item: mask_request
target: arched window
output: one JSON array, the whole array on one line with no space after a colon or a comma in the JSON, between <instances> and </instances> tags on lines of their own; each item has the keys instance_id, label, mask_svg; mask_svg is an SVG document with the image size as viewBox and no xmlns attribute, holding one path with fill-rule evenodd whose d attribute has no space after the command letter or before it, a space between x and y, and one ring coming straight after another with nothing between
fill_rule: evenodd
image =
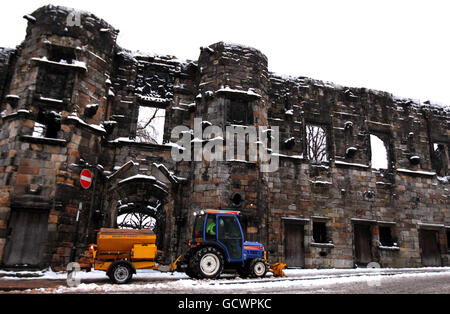
<instances>
[{"instance_id":1,"label":"arched window","mask_svg":"<svg viewBox=\"0 0 450 314\"><path fill-rule=\"evenodd\" d=\"M388 156L386 147L384 141L379 138L378 136L372 134L370 135L371 153L371 162L372 168L377 169L388 169Z\"/></svg>"}]
</instances>

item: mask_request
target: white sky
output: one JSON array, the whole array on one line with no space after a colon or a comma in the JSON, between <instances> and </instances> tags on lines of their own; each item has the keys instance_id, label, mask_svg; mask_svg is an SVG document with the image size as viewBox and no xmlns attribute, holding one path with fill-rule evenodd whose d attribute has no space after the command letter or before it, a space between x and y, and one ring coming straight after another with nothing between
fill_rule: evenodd
<instances>
[{"instance_id":1,"label":"white sky","mask_svg":"<svg viewBox=\"0 0 450 314\"><path fill-rule=\"evenodd\" d=\"M370 135L370 139L372 158L371 162L372 164L372 168L377 169L387 169L389 168L388 164L388 160L387 151L385 144L380 138L375 135Z\"/></svg>"},{"instance_id":2,"label":"white sky","mask_svg":"<svg viewBox=\"0 0 450 314\"><path fill-rule=\"evenodd\" d=\"M14 47L22 41L25 35L26 22L21 16L31 13L40 6L52 3L87 10L102 18L121 31L118 42L124 48L149 52L174 55L181 59L197 60L199 53L199 48L222 40L252 46L262 51L269 58L269 70L280 74L309 77L352 87L365 87L390 92L396 96L435 101L450 105L450 44L449 40L450 22L450 4L449 0L407 1L350 1L320 1L212 0L174 0L170 1L136 0L117 1L95 0L27 0L15 0L3 5L0 15L0 46Z\"/></svg>"}]
</instances>

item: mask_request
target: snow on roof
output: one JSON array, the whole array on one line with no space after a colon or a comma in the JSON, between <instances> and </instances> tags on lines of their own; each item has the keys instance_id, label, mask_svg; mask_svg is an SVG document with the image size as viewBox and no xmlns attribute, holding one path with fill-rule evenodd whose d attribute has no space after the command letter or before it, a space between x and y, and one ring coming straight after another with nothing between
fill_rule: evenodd
<instances>
[{"instance_id":1,"label":"snow on roof","mask_svg":"<svg viewBox=\"0 0 450 314\"><path fill-rule=\"evenodd\" d=\"M349 89L361 89L363 88L350 87L346 87L332 82L326 81L305 77L300 76L296 77L289 75L281 74L273 72L270 72L270 80L277 81L287 81L292 83L299 87L311 87L309 86L323 87L343 91ZM397 96L392 94L388 92L372 89L364 88L365 90L376 95L389 95L394 101L399 102L408 102L413 106L419 108L424 108L443 109L446 113L450 112L450 104L444 104L440 102L427 100L422 102L421 100Z\"/></svg>"},{"instance_id":2,"label":"snow on roof","mask_svg":"<svg viewBox=\"0 0 450 314\"><path fill-rule=\"evenodd\" d=\"M171 142L164 144L164 146L169 146L183 151L187 149L186 148L182 146L179 145L179 144Z\"/></svg>"},{"instance_id":3,"label":"snow on roof","mask_svg":"<svg viewBox=\"0 0 450 314\"><path fill-rule=\"evenodd\" d=\"M179 177L174 174L174 172L170 171L165 165L156 163L153 163L153 167L154 166L167 175L171 181L175 183L179 183L181 181L187 181L187 179L182 177Z\"/></svg>"},{"instance_id":4,"label":"snow on roof","mask_svg":"<svg viewBox=\"0 0 450 314\"><path fill-rule=\"evenodd\" d=\"M162 55L151 52L143 52L139 50L135 51L130 50L122 48L121 47L120 53L119 51L118 55L122 55L127 57L138 63L139 61L138 59L148 58L152 58L155 61L163 62L161 65L167 65L169 64L164 64L164 62L168 63L187 64L193 63L193 61L189 60L183 60L171 55Z\"/></svg>"},{"instance_id":5,"label":"snow on roof","mask_svg":"<svg viewBox=\"0 0 450 314\"><path fill-rule=\"evenodd\" d=\"M128 182L134 180L149 180L154 182L157 181L155 177L153 176L151 176L139 174L131 177L129 177L120 181L119 184L124 184L122 183Z\"/></svg>"},{"instance_id":6,"label":"snow on roof","mask_svg":"<svg viewBox=\"0 0 450 314\"><path fill-rule=\"evenodd\" d=\"M68 120L71 120L76 121L83 125L101 132L106 133L106 132L105 128L101 125L89 124L84 121L77 116L72 114L67 117Z\"/></svg>"},{"instance_id":7,"label":"snow on roof","mask_svg":"<svg viewBox=\"0 0 450 314\"><path fill-rule=\"evenodd\" d=\"M36 22L36 18L34 16L28 14L26 15L25 15L22 17L30 22Z\"/></svg>"},{"instance_id":8,"label":"snow on roof","mask_svg":"<svg viewBox=\"0 0 450 314\"><path fill-rule=\"evenodd\" d=\"M222 41L215 44L211 45L210 46L210 47L218 44L222 44L223 45L225 50L248 50L261 55L267 60L267 57L259 50L253 47L252 47L237 43Z\"/></svg>"}]
</instances>

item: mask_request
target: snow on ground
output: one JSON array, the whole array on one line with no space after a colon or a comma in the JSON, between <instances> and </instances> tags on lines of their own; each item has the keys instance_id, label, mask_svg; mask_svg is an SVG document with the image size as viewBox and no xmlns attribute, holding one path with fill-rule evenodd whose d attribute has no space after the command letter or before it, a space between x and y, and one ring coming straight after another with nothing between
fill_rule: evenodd
<instances>
[{"instance_id":1,"label":"snow on ground","mask_svg":"<svg viewBox=\"0 0 450 314\"><path fill-rule=\"evenodd\" d=\"M343 276L336 277L310 278L301 279L295 278L281 280L273 279L269 280L265 279L255 280L242 279L238 278L232 281L228 279L212 280L203 280L199 281L190 279L178 280L167 282L130 284L124 285L117 285L107 284L101 285L93 283L87 284L82 283L76 287L61 286L53 289L39 289L29 290L26 292L33 293L62 294L67 293L131 293L136 292L159 293L193 293L197 294L208 293L262 293L270 291L283 292L288 293L297 289L318 287L319 288L336 284L340 285L365 282L369 285L381 285L384 280L393 280L403 278L427 278L432 279L443 274L440 272L433 272L431 273L407 273L397 274L386 277L379 275Z\"/></svg>"},{"instance_id":2,"label":"snow on ground","mask_svg":"<svg viewBox=\"0 0 450 314\"><path fill-rule=\"evenodd\" d=\"M67 272L55 272L51 268L41 271L19 271L21 272L0 270L0 284L2 280L31 280L35 279L44 280L67 280ZM189 277L183 273L175 272L173 274L168 272L161 272L153 270L138 270L136 275L133 276L134 279L143 280L149 279L156 280L179 279L187 279ZM106 273L102 271L93 270L89 272L81 271L76 273L75 278L82 280L104 279L107 278Z\"/></svg>"},{"instance_id":3,"label":"snow on ground","mask_svg":"<svg viewBox=\"0 0 450 314\"><path fill-rule=\"evenodd\" d=\"M56 288L43 288L23 291L27 293L44 293L48 294L75 293L131 293L136 292L159 293L194 293L198 294L205 293L260 293L277 291L288 293L297 289L321 287L337 284L365 283L379 286L384 280L392 280L406 278L412 279L431 278L450 273L450 267L431 267L429 268L385 269L291 269L285 270L286 278L271 278L257 279L225 278L217 280L193 280L181 273L163 273L152 270L139 270L130 284L122 285L105 284L106 275L103 271L79 272L75 278L80 279L80 285L73 287L62 285ZM12 277L13 273L5 271L0 271L0 282L7 279L30 280L36 279L67 280L67 272L56 273L49 270L40 272L21 272L21 276L26 274L41 277L25 278ZM104 283L82 283L88 279L92 282L99 278ZM394 272L387 276L381 275L387 272Z\"/></svg>"}]
</instances>

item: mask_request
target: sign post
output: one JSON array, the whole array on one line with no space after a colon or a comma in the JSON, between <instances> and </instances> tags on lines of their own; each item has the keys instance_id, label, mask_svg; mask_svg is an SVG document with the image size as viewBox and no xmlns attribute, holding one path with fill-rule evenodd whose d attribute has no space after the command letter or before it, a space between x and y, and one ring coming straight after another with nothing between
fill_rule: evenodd
<instances>
[{"instance_id":1,"label":"sign post","mask_svg":"<svg viewBox=\"0 0 450 314\"><path fill-rule=\"evenodd\" d=\"M80 220L80 215L82 211L83 205L82 201L79 204L79 208L77 212L76 223L75 237L72 249L70 260L72 262L74 262L76 254L77 243L78 241L78 236ZM93 179L92 172L87 169L85 169L81 171L80 176L80 183L83 189L87 190L91 187Z\"/></svg>"},{"instance_id":2,"label":"sign post","mask_svg":"<svg viewBox=\"0 0 450 314\"><path fill-rule=\"evenodd\" d=\"M79 205L78 212L77 210L76 224L75 237L71 253L70 262L74 262L75 260L76 252L76 248L78 240L79 221L80 216L83 206L82 202L80 202Z\"/></svg>"}]
</instances>

